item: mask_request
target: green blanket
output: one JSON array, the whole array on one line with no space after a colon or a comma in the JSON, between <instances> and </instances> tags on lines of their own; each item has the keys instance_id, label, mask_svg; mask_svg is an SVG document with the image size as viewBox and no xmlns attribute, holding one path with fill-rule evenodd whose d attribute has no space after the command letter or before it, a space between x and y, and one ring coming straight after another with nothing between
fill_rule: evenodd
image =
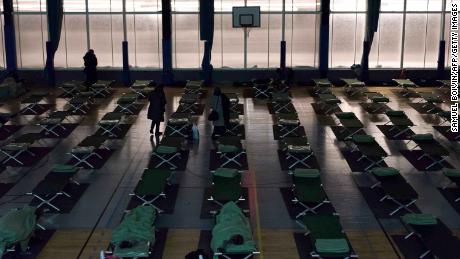
<instances>
[{"instance_id":1,"label":"green blanket","mask_svg":"<svg viewBox=\"0 0 460 259\"><path fill-rule=\"evenodd\" d=\"M222 208L220 212L216 217L216 224L212 231L211 249L215 252L232 253L249 253L257 251L255 243L252 239L252 234L250 225L247 218L244 215L239 207L233 202L227 202ZM241 235L245 242L241 245L229 244L228 241L235 235Z\"/></svg>"},{"instance_id":2,"label":"green blanket","mask_svg":"<svg viewBox=\"0 0 460 259\"><path fill-rule=\"evenodd\" d=\"M121 257L143 257L148 256L149 248L148 243L153 244L155 241L155 232L154 223L156 216L156 212L154 208L150 206L139 206L127 213L126 215L121 223L112 233L112 243L115 247L114 254ZM128 248L120 248L119 246L123 241L127 241L133 244L133 246Z\"/></svg>"},{"instance_id":3,"label":"green blanket","mask_svg":"<svg viewBox=\"0 0 460 259\"><path fill-rule=\"evenodd\" d=\"M7 214L0 218L0 259L8 247L18 242L20 243L22 251L26 251L28 244L29 239L35 228L36 222L35 207L25 206L24 208L17 210L13 210L7 213Z\"/></svg>"}]
</instances>

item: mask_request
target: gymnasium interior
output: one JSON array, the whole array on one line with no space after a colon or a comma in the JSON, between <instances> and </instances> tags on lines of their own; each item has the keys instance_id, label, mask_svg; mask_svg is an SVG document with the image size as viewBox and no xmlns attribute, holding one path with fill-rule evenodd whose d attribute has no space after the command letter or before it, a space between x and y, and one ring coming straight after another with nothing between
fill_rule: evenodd
<instances>
[{"instance_id":1,"label":"gymnasium interior","mask_svg":"<svg viewBox=\"0 0 460 259\"><path fill-rule=\"evenodd\" d=\"M3 0L1 7L0 60L0 259L117 259L126 258L175 259L298 259L319 258L410 259L423 258L460 259L460 134L458 130L458 2L454 0ZM159 133L151 132L152 121L160 122Z\"/></svg>"}]
</instances>

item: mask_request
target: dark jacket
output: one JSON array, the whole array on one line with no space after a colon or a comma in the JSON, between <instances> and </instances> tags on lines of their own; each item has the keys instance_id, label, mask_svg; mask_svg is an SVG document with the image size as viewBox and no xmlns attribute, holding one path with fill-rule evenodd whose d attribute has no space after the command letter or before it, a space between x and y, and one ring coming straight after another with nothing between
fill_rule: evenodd
<instances>
[{"instance_id":1,"label":"dark jacket","mask_svg":"<svg viewBox=\"0 0 460 259\"><path fill-rule=\"evenodd\" d=\"M153 121L164 121L164 116L166 101L165 95L163 91L161 90L157 90L151 92L148 97L150 104L148 110L147 118Z\"/></svg>"},{"instance_id":2,"label":"dark jacket","mask_svg":"<svg viewBox=\"0 0 460 259\"><path fill-rule=\"evenodd\" d=\"M88 52L87 52L83 58L85 69L84 67L84 72L86 75L86 84L90 85L94 83L98 80L97 72L97 68L98 62L96 57L94 53Z\"/></svg>"}]
</instances>

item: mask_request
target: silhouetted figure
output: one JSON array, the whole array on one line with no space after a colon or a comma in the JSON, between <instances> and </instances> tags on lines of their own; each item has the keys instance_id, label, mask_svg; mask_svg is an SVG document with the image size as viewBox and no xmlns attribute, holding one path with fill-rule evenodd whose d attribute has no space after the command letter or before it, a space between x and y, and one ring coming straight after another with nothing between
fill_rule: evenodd
<instances>
[{"instance_id":1,"label":"silhouetted figure","mask_svg":"<svg viewBox=\"0 0 460 259\"><path fill-rule=\"evenodd\" d=\"M229 125L230 109L230 100L226 95L222 93L220 87L215 87L213 95L211 101L211 106L212 110L217 112L218 116L217 120L213 121L213 127L214 125L212 136L214 139L216 136L220 136L225 135L226 129Z\"/></svg>"},{"instance_id":2,"label":"silhouetted figure","mask_svg":"<svg viewBox=\"0 0 460 259\"><path fill-rule=\"evenodd\" d=\"M147 116L151 121L150 134L153 134L154 128L155 130L155 135L158 136L162 134L160 131L160 123L164 121L164 116L166 101L165 93L164 93L162 85L159 85L149 94L148 99L150 103Z\"/></svg>"},{"instance_id":3,"label":"silhouetted figure","mask_svg":"<svg viewBox=\"0 0 460 259\"><path fill-rule=\"evenodd\" d=\"M88 51L83 58L84 62L84 72L86 76L86 79L85 84L88 90L92 84L96 83L98 79L97 72L97 67L98 63L96 55L94 54L94 50L90 49Z\"/></svg>"}]
</instances>

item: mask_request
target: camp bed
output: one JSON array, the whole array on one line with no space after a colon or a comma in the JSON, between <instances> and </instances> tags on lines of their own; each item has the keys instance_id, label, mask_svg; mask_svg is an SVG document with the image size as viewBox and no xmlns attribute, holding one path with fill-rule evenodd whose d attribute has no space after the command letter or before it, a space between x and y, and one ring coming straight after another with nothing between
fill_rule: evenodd
<instances>
[{"instance_id":1,"label":"camp bed","mask_svg":"<svg viewBox=\"0 0 460 259\"><path fill-rule=\"evenodd\" d=\"M178 136L187 138L191 136L192 121L190 113L181 113L175 112L169 117L166 126L166 136L172 136L170 137Z\"/></svg>"},{"instance_id":2,"label":"camp bed","mask_svg":"<svg viewBox=\"0 0 460 259\"><path fill-rule=\"evenodd\" d=\"M210 246L215 258L227 258L225 259L237 258L248 259L259 253L256 246L256 243L253 238L250 223L248 219L240 208L233 202L228 202L219 211L215 218L215 224L212 230L212 237ZM242 238L242 244L237 244L231 242L232 237L237 235Z\"/></svg>"},{"instance_id":3,"label":"camp bed","mask_svg":"<svg viewBox=\"0 0 460 259\"><path fill-rule=\"evenodd\" d=\"M390 102L390 99L382 94L378 92L366 92L365 94L370 102L371 106L371 108L370 112L372 113L377 112L384 108L386 105L386 104Z\"/></svg>"},{"instance_id":4,"label":"camp bed","mask_svg":"<svg viewBox=\"0 0 460 259\"><path fill-rule=\"evenodd\" d=\"M411 129L414 125L412 121L407 116L404 111L396 111L393 110L385 112L390 121L389 121L383 125L387 125L390 123L392 124L392 128L389 129L390 132L394 130L394 134L393 137L397 137L405 133Z\"/></svg>"},{"instance_id":5,"label":"camp bed","mask_svg":"<svg viewBox=\"0 0 460 259\"><path fill-rule=\"evenodd\" d=\"M95 97L100 96L104 97L104 98L111 94L111 87L115 82L115 80L98 80L98 81L90 86L90 90L93 92L93 96Z\"/></svg>"},{"instance_id":6,"label":"camp bed","mask_svg":"<svg viewBox=\"0 0 460 259\"><path fill-rule=\"evenodd\" d=\"M222 161L219 167L226 167L226 165L235 164L241 167L243 165L237 160L247 152L243 148L240 137L236 136L220 136L216 142L217 146L217 151L216 151L218 155L220 160Z\"/></svg>"},{"instance_id":7,"label":"camp bed","mask_svg":"<svg viewBox=\"0 0 460 259\"><path fill-rule=\"evenodd\" d=\"M445 175L450 181L451 182L442 188L445 189L454 184L456 185L458 190L460 191L460 171L459 169L455 169L445 168L443 170L444 177ZM460 200L460 194L457 199L456 197L454 201L455 202L459 202Z\"/></svg>"},{"instance_id":8,"label":"camp bed","mask_svg":"<svg viewBox=\"0 0 460 259\"><path fill-rule=\"evenodd\" d=\"M443 101L440 95L434 93L426 92L418 92L416 93L420 98L421 99L419 102L425 101L424 105L421 107L426 108L430 108L426 111L429 112L431 112L437 109L439 109L439 107L437 107L437 104L439 104L443 103Z\"/></svg>"},{"instance_id":9,"label":"camp bed","mask_svg":"<svg viewBox=\"0 0 460 259\"><path fill-rule=\"evenodd\" d=\"M400 173L399 170L391 167L376 167L370 170L373 176L377 181L374 185L371 186L371 189L378 187L383 191L384 195L379 201L382 202L388 200L394 203L398 207L389 213L390 217L395 214L400 210L404 210L411 213L413 212L410 207L417 201L418 195L412 187L404 178Z\"/></svg>"},{"instance_id":10,"label":"camp bed","mask_svg":"<svg viewBox=\"0 0 460 259\"><path fill-rule=\"evenodd\" d=\"M100 259L113 258L145 258L150 257L152 251L151 250L154 246L156 240L155 233L156 229L155 222L158 215L155 209L150 206L139 206L125 214L120 224L113 230L109 251L102 251L100 255Z\"/></svg>"},{"instance_id":11,"label":"camp bed","mask_svg":"<svg viewBox=\"0 0 460 259\"><path fill-rule=\"evenodd\" d=\"M62 210L57 205L52 202L57 198L63 196L70 198L70 195L63 190L68 184L72 182L78 185L80 184L72 178L75 176L75 175L80 169L71 165L67 165L55 164L50 173L42 180L39 183L31 192L25 194L32 196L41 202L35 207L39 208L45 205L50 207L58 211Z\"/></svg>"},{"instance_id":12,"label":"camp bed","mask_svg":"<svg viewBox=\"0 0 460 259\"><path fill-rule=\"evenodd\" d=\"M326 114L330 113L332 111L340 107L337 105L341 104L341 100L336 96L333 94L318 94L319 98L320 99L318 103L320 106L322 111Z\"/></svg>"},{"instance_id":13,"label":"camp bed","mask_svg":"<svg viewBox=\"0 0 460 259\"><path fill-rule=\"evenodd\" d=\"M408 239L415 236L422 244L425 250L418 258L424 258L431 254L434 258L453 259L460 258L460 252L459 248L460 242L442 221L433 215L417 213L410 213L401 217L401 220L409 232L404 238Z\"/></svg>"},{"instance_id":14,"label":"camp bed","mask_svg":"<svg viewBox=\"0 0 460 259\"><path fill-rule=\"evenodd\" d=\"M10 133L10 129L9 131L6 127L4 127L6 124L10 119L12 115L11 113L1 113L0 111L0 130L3 130L7 132L8 133Z\"/></svg>"},{"instance_id":15,"label":"camp bed","mask_svg":"<svg viewBox=\"0 0 460 259\"><path fill-rule=\"evenodd\" d=\"M7 158L1 164L5 164L12 160L13 160L19 164L24 165L23 161L19 160L20 155L24 153L33 157L37 156L32 152L29 149L32 145L42 137L40 133L28 133L20 136L8 144L5 145L0 148L1 153L3 153Z\"/></svg>"},{"instance_id":16,"label":"camp bed","mask_svg":"<svg viewBox=\"0 0 460 259\"><path fill-rule=\"evenodd\" d=\"M443 125L444 123L452 121L451 120L451 112L449 111L441 111L437 113L437 114L442 121L439 125Z\"/></svg>"},{"instance_id":17,"label":"camp bed","mask_svg":"<svg viewBox=\"0 0 460 259\"><path fill-rule=\"evenodd\" d=\"M300 135L296 132L300 127L300 121L297 114L295 113L278 113L280 114L275 114L274 118L276 127L279 129L280 134L280 138L289 137L294 136L292 137L297 137Z\"/></svg>"},{"instance_id":18,"label":"camp bed","mask_svg":"<svg viewBox=\"0 0 460 259\"><path fill-rule=\"evenodd\" d=\"M235 113L239 113L240 111L238 109L239 102L239 98L237 93L223 93L229 98L230 104L230 112Z\"/></svg>"},{"instance_id":19,"label":"camp bed","mask_svg":"<svg viewBox=\"0 0 460 259\"><path fill-rule=\"evenodd\" d=\"M151 206L157 210L157 212L161 213L164 211L153 203L160 198L166 198L165 190L168 184L169 184L169 180L172 174L170 170L152 169L145 169L140 180L135 188L132 193L128 194L131 196L134 196L142 202L141 206Z\"/></svg>"},{"instance_id":20,"label":"camp bed","mask_svg":"<svg viewBox=\"0 0 460 259\"><path fill-rule=\"evenodd\" d=\"M447 156L449 156L449 151L438 142L434 138L432 134L416 134L411 136L411 138L407 144L413 141L416 145L410 150L413 150L418 147L423 151L423 154L416 159L419 160L425 157L429 158L432 162L431 164L425 167L425 171L436 165L443 167L443 163Z\"/></svg>"},{"instance_id":21,"label":"camp bed","mask_svg":"<svg viewBox=\"0 0 460 259\"><path fill-rule=\"evenodd\" d=\"M444 87L450 90L451 86L451 80L437 80L437 82L441 84L439 88L444 88Z\"/></svg>"},{"instance_id":22,"label":"camp bed","mask_svg":"<svg viewBox=\"0 0 460 259\"><path fill-rule=\"evenodd\" d=\"M202 80L200 81L187 81L187 82L184 88L184 93L187 94L200 94L201 92L204 81Z\"/></svg>"},{"instance_id":23,"label":"camp bed","mask_svg":"<svg viewBox=\"0 0 460 259\"><path fill-rule=\"evenodd\" d=\"M363 170L366 172L375 166L379 166L380 163L382 163L387 155L386 151L376 142L374 137L370 135L355 135L351 138L354 145L352 152L359 151L361 154L360 158L356 161L359 162L365 158L370 164Z\"/></svg>"},{"instance_id":24,"label":"camp bed","mask_svg":"<svg viewBox=\"0 0 460 259\"><path fill-rule=\"evenodd\" d=\"M73 113L78 113L87 114L87 111L92 103L92 96L83 95L79 94L79 95L72 97L68 102L69 107L70 105L69 111L71 111Z\"/></svg>"},{"instance_id":25,"label":"camp bed","mask_svg":"<svg viewBox=\"0 0 460 259\"><path fill-rule=\"evenodd\" d=\"M71 81L64 82L58 87L60 88L64 91L64 95L70 97L75 95L84 90L84 82L75 80L71 80Z\"/></svg>"},{"instance_id":26,"label":"camp bed","mask_svg":"<svg viewBox=\"0 0 460 259\"><path fill-rule=\"evenodd\" d=\"M402 89L401 92L402 96L406 97L410 95L412 92L407 88L418 88L418 86L413 82L409 79L393 79L394 82L397 83L398 87L399 87Z\"/></svg>"},{"instance_id":27,"label":"camp bed","mask_svg":"<svg viewBox=\"0 0 460 259\"><path fill-rule=\"evenodd\" d=\"M341 79L344 83L345 81L345 93L349 95L350 97L355 95L358 94L362 93L366 91L366 86L364 82L354 78L355 79Z\"/></svg>"},{"instance_id":28,"label":"camp bed","mask_svg":"<svg viewBox=\"0 0 460 259\"><path fill-rule=\"evenodd\" d=\"M296 168L293 173L293 185L292 189L294 196L292 201L294 204L298 204L303 207L303 211L296 215L296 219L306 215L306 214L310 212L316 214L316 210L322 206L330 202L322 186L320 175L320 171L317 169L304 169Z\"/></svg>"},{"instance_id":29,"label":"camp bed","mask_svg":"<svg viewBox=\"0 0 460 259\"><path fill-rule=\"evenodd\" d=\"M315 95L320 94L331 94L331 90L332 86L331 82L326 78L327 79L312 79L315 85L313 89Z\"/></svg>"},{"instance_id":30,"label":"camp bed","mask_svg":"<svg viewBox=\"0 0 460 259\"><path fill-rule=\"evenodd\" d=\"M123 94L117 101L117 106L119 109L121 113L130 114L134 114L134 112L133 110L137 103L138 95L134 94Z\"/></svg>"},{"instance_id":31,"label":"camp bed","mask_svg":"<svg viewBox=\"0 0 460 259\"><path fill-rule=\"evenodd\" d=\"M222 206L226 203L231 201L237 203L245 200L243 194L243 190L241 184L241 172L236 169L225 168L221 167L212 172L212 182L211 195L207 200L215 203Z\"/></svg>"},{"instance_id":32,"label":"camp bed","mask_svg":"<svg viewBox=\"0 0 460 259\"><path fill-rule=\"evenodd\" d=\"M38 114L39 110L43 107L40 103L42 102L44 98L47 94L44 94L41 93L37 94L33 94L21 101L21 104L25 106L23 110L20 112L23 113L30 112L34 114Z\"/></svg>"},{"instance_id":33,"label":"camp bed","mask_svg":"<svg viewBox=\"0 0 460 259\"><path fill-rule=\"evenodd\" d=\"M353 112L338 112L340 113L335 113L335 115L343 128L340 132L340 134L344 134L345 133L346 135L344 139L348 140L352 137L359 132L363 130L364 125L362 123L356 116Z\"/></svg>"},{"instance_id":34,"label":"camp bed","mask_svg":"<svg viewBox=\"0 0 460 259\"><path fill-rule=\"evenodd\" d=\"M226 135L234 136L238 136L242 137L242 135L240 132L240 127L242 127L241 121L238 113L235 113L231 112L229 116L229 124L227 128L226 126Z\"/></svg>"},{"instance_id":35,"label":"camp bed","mask_svg":"<svg viewBox=\"0 0 460 259\"><path fill-rule=\"evenodd\" d=\"M62 125L63 123L70 114L69 112L65 111L56 111L52 113L47 117L41 120L38 124L44 131L46 136L47 135L53 135L57 137L61 137L60 136L56 130L59 129L65 130L66 128Z\"/></svg>"},{"instance_id":36,"label":"camp bed","mask_svg":"<svg viewBox=\"0 0 460 259\"><path fill-rule=\"evenodd\" d=\"M281 146L281 150L285 152L285 158L288 162L288 166L289 170L295 169L300 166L303 166L307 168L312 168L307 162L310 157L314 155L314 153L308 141L307 137L284 137L280 142Z\"/></svg>"},{"instance_id":37,"label":"camp bed","mask_svg":"<svg viewBox=\"0 0 460 259\"><path fill-rule=\"evenodd\" d=\"M199 94L184 94L179 101L180 106L179 107L177 111L183 113L190 113L195 114L199 104L200 96Z\"/></svg>"},{"instance_id":38,"label":"camp bed","mask_svg":"<svg viewBox=\"0 0 460 259\"><path fill-rule=\"evenodd\" d=\"M295 221L306 230L305 235L310 237L310 241L314 251L310 251L310 256L314 258L359 258L352 250L351 245L342 228L339 216L337 215L307 215Z\"/></svg>"},{"instance_id":39,"label":"camp bed","mask_svg":"<svg viewBox=\"0 0 460 259\"><path fill-rule=\"evenodd\" d=\"M29 206L24 206L23 208L11 210L0 218L0 259L6 254L10 252L15 252L18 246L23 253L27 252L29 246L29 242L31 238L34 234L37 224L38 219L35 207Z\"/></svg>"},{"instance_id":40,"label":"camp bed","mask_svg":"<svg viewBox=\"0 0 460 259\"><path fill-rule=\"evenodd\" d=\"M100 149L111 150L106 146L104 145L108 138L104 136L98 136L95 135L87 137L75 147L71 149L70 155L77 160L74 166L77 166L81 164L85 164L94 170L94 165L87 161L92 157L96 157L102 160L103 158L96 152Z\"/></svg>"},{"instance_id":41,"label":"camp bed","mask_svg":"<svg viewBox=\"0 0 460 259\"><path fill-rule=\"evenodd\" d=\"M125 116L123 113L119 112L109 112L104 115L99 122L99 126L102 131L102 135L107 135L110 137L115 137L118 136L114 133L116 130L120 130L120 124L122 120L123 120Z\"/></svg>"},{"instance_id":42,"label":"camp bed","mask_svg":"<svg viewBox=\"0 0 460 259\"><path fill-rule=\"evenodd\" d=\"M254 92L254 97L257 98L269 98L272 90L273 90L271 86L272 80L270 79L253 79L252 82L253 85L252 88Z\"/></svg>"},{"instance_id":43,"label":"camp bed","mask_svg":"<svg viewBox=\"0 0 460 259\"><path fill-rule=\"evenodd\" d=\"M178 165L174 164L173 160L177 158L181 159L182 157L181 152L183 151L185 143L185 139L181 137L164 137L159 144L158 143L151 155L161 160L152 166L155 168L160 168L164 164L169 165L169 169L174 170L178 168Z\"/></svg>"},{"instance_id":44,"label":"camp bed","mask_svg":"<svg viewBox=\"0 0 460 259\"><path fill-rule=\"evenodd\" d=\"M292 105L291 98L288 92L273 92L272 94L271 103L275 114L276 113L292 113L296 111Z\"/></svg>"},{"instance_id":45,"label":"camp bed","mask_svg":"<svg viewBox=\"0 0 460 259\"><path fill-rule=\"evenodd\" d=\"M148 87L154 85L154 81L150 80L137 80L130 86L130 90L139 97L144 98L146 98L149 92Z\"/></svg>"}]
</instances>

